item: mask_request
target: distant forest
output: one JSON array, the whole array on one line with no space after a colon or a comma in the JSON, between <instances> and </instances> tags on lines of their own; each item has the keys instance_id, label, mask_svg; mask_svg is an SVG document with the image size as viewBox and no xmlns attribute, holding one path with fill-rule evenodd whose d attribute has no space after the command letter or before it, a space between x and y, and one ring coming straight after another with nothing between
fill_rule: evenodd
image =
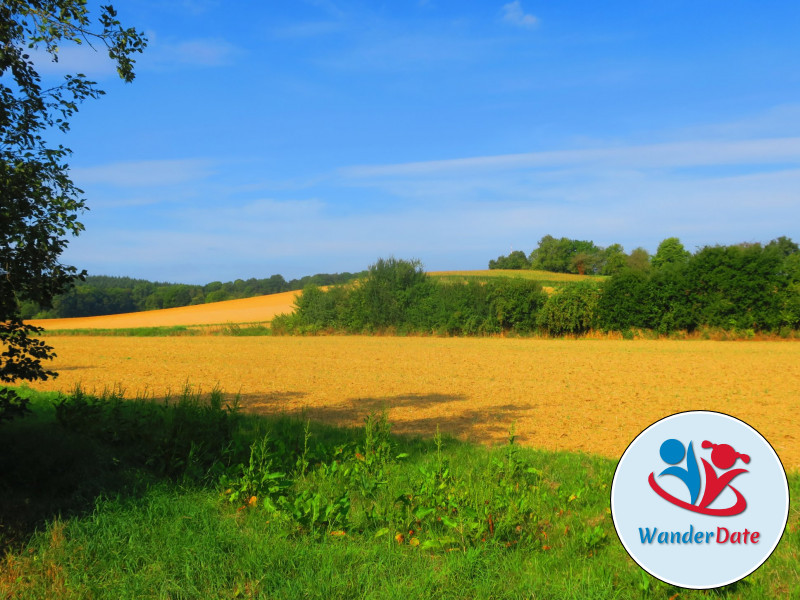
<instances>
[{"instance_id":1,"label":"distant forest","mask_svg":"<svg viewBox=\"0 0 800 600\"><path fill-rule=\"evenodd\" d=\"M302 289L309 284L324 286L345 283L364 275L365 271L360 273L317 274L287 281L279 274L263 279L253 278L224 283L217 281L202 285L192 285L157 282L126 277L100 276L88 276L85 281L78 281L72 290L55 298L51 308L44 308L34 303L28 302L22 304L21 311L24 319L39 318L61 318L104 315L170 308L258 296Z\"/></svg>"}]
</instances>

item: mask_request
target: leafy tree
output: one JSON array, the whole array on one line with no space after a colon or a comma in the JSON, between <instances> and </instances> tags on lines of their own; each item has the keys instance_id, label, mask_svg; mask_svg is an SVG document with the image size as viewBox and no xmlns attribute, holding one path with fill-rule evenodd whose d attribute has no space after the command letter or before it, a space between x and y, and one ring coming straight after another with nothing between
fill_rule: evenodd
<instances>
[{"instance_id":1,"label":"leafy tree","mask_svg":"<svg viewBox=\"0 0 800 600\"><path fill-rule=\"evenodd\" d=\"M595 273L598 269L602 251L591 241L569 239L565 237L558 239L546 234L539 242L538 248L531 253L530 260L532 268L554 272L573 273L578 273L582 274L586 272Z\"/></svg>"},{"instance_id":2,"label":"leafy tree","mask_svg":"<svg viewBox=\"0 0 800 600\"><path fill-rule=\"evenodd\" d=\"M530 261L533 269L545 270L555 272L566 272L568 268L570 258L567 238L557 239L550 235L546 235L539 240L538 247L530 254Z\"/></svg>"},{"instance_id":3,"label":"leafy tree","mask_svg":"<svg viewBox=\"0 0 800 600\"><path fill-rule=\"evenodd\" d=\"M530 262L524 252L517 250L518 251L513 251L507 256L501 255L495 260L489 260L489 269L512 269L516 270L523 269L527 269L531 267Z\"/></svg>"},{"instance_id":4,"label":"leafy tree","mask_svg":"<svg viewBox=\"0 0 800 600\"><path fill-rule=\"evenodd\" d=\"M777 249L784 258L794 254L800 253L800 246L789 238L785 236L781 236L773 240L764 248L771 249Z\"/></svg>"},{"instance_id":5,"label":"leafy tree","mask_svg":"<svg viewBox=\"0 0 800 600\"><path fill-rule=\"evenodd\" d=\"M368 268L368 273L353 290L351 326L357 329L382 329L401 325L407 320L407 311L426 296L430 292L431 284L419 260L406 260L391 258L385 259L381 258Z\"/></svg>"},{"instance_id":6,"label":"leafy tree","mask_svg":"<svg viewBox=\"0 0 800 600\"><path fill-rule=\"evenodd\" d=\"M641 247L636 247L627 258L627 265L630 270L646 273L650 268L650 256L647 250Z\"/></svg>"},{"instance_id":7,"label":"leafy tree","mask_svg":"<svg viewBox=\"0 0 800 600\"><path fill-rule=\"evenodd\" d=\"M627 267L627 261L623 246L619 244L612 244L603 250L600 265L600 274L605 275L612 275L621 271Z\"/></svg>"},{"instance_id":8,"label":"leafy tree","mask_svg":"<svg viewBox=\"0 0 800 600\"><path fill-rule=\"evenodd\" d=\"M594 272L599 259L599 253L592 253L584 251L580 251L575 253L570 262L572 272L576 272L581 275L584 275L587 271Z\"/></svg>"},{"instance_id":9,"label":"leafy tree","mask_svg":"<svg viewBox=\"0 0 800 600\"><path fill-rule=\"evenodd\" d=\"M783 265L782 255L773 248L767 249L758 244L706 247L697 252L686 268L686 277L692 298L694 318L700 324L729 329L777 330L780 326L781 304L790 281L780 273Z\"/></svg>"},{"instance_id":10,"label":"leafy tree","mask_svg":"<svg viewBox=\"0 0 800 600\"><path fill-rule=\"evenodd\" d=\"M691 256L691 253L686 250L683 245L677 237L671 237L665 239L660 243L656 252L652 259L651 264L652 268L659 268L668 264L686 264Z\"/></svg>"},{"instance_id":11,"label":"leafy tree","mask_svg":"<svg viewBox=\"0 0 800 600\"><path fill-rule=\"evenodd\" d=\"M33 51L40 49L57 63L59 47L66 43L104 45L121 78L128 83L134 79L134 54L143 50L147 41L138 31L122 27L112 6L100 8L97 25L93 23L84 0L5 0L0 6L0 168L0 270L0 342L4 350L0 357L0 383L28 380L46 379L56 374L44 368L41 361L54 357L53 349L32 336L42 330L23 323L19 307L22 302L35 302L48 309L54 296L68 289L76 278L84 276L76 268L60 264L59 259L67 244L66 235L77 235L84 227L76 218L85 205L81 192L70 179L66 161L71 151L61 145L53 146L49 140L54 129L67 133L70 119L84 100L101 96L103 92L83 74L66 75L61 83L45 87L34 63ZM25 402L6 390L0 400L0 420L18 412Z\"/></svg>"}]
</instances>

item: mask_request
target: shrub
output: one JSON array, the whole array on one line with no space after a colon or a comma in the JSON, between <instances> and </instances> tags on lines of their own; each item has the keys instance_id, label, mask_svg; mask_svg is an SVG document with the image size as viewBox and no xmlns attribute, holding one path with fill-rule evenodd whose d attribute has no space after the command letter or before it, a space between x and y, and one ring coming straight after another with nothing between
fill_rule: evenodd
<instances>
[{"instance_id":1,"label":"shrub","mask_svg":"<svg viewBox=\"0 0 800 600\"><path fill-rule=\"evenodd\" d=\"M547 300L547 296L538 281L512 278L495 278L486 283L491 312L494 318L493 324L497 331L512 330L518 332L531 332L536 328L538 312Z\"/></svg>"},{"instance_id":2,"label":"shrub","mask_svg":"<svg viewBox=\"0 0 800 600\"><path fill-rule=\"evenodd\" d=\"M597 285L591 282L582 282L567 287L549 297L539 313L537 321L540 328L551 335L579 334L586 333L594 327L596 323L600 291Z\"/></svg>"}]
</instances>

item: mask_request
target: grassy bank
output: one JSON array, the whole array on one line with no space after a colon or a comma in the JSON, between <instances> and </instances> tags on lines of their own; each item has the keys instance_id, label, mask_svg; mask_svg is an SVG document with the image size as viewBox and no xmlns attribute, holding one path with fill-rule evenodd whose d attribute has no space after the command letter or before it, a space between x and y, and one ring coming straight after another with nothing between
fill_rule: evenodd
<instances>
[{"instance_id":1,"label":"grassy bank","mask_svg":"<svg viewBox=\"0 0 800 600\"><path fill-rule=\"evenodd\" d=\"M270 335L270 329L268 323L226 323L228 324L183 326L169 326L122 328L102 328L58 329L46 330L45 336L90 336L111 337L115 336L128 337L172 337L214 335L239 336L251 336Z\"/></svg>"},{"instance_id":2,"label":"grassy bank","mask_svg":"<svg viewBox=\"0 0 800 600\"><path fill-rule=\"evenodd\" d=\"M743 582L714 592L691 592L668 586L644 574L627 556L616 538L608 510L609 488L615 461L580 454L543 452L517 446L511 431L508 444L491 449L447 439L411 439L392 436L385 418L374 414L361 430L341 429L279 416L270 418L242 415L217 392L201 399L189 392L158 402L78 395L68 399L31 393L34 415L2 425L0 440L0 537L5 554L0 567L0 598L352 598L356 597L543 598L784 598L800 590L796 559L800 542L797 509L790 514L789 530L770 561ZM792 493L800 491L798 476L790 476Z\"/></svg>"}]
</instances>

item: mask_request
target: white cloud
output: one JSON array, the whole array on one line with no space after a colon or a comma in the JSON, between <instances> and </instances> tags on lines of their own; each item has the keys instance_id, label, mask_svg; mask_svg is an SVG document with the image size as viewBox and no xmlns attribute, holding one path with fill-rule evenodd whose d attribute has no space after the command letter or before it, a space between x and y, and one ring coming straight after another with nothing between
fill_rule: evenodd
<instances>
[{"instance_id":1,"label":"white cloud","mask_svg":"<svg viewBox=\"0 0 800 600\"><path fill-rule=\"evenodd\" d=\"M54 62L51 55L45 50L41 48L26 51L30 56L38 72L43 75L54 75L61 76L67 74L82 73L90 78L98 79L116 75L116 65L108 56L105 46L101 42L100 45L93 48L86 44L60 47L57 54L58 62Z\"/></svg>"},{"instance_id":2,"label":"white cloud","mask_svg":"<svg viewBox=\"0 0 800 600\"><path fill-rule=\"evenodd\" d=\"M155 160L122 162L98 166L72 169L71 176L78 185L97 184L103 184L120 187L139 187L173 185L201 180L210 177L214 171L214 161L202 159L183 159L181 160Z\"/></svg>"},{"instance_id":3,"label":"white cloud","mask_svg":"<svg viewBox=\"0 0 800 600\"><path fill-rule=\"evenodd\" d=\"M217 67L230 65L243 50L221 38L202 38L179 41L162 42L153 31L147 32L148 45L143 54L133 54L136 70L179 66L208 67ZM38 71L43 75L53 75L60 76L66 74L82 73L88 77L98 80L116 76L116 63L109 58L105 46L101 43L93 48L85 44L59 47L57 63L43 48L28 51Z\"/></svg>"},{"instance_id":4,"label":"white cloud","mask_svg":"<svg viewBox=\"0 0 800 600\"><path fill-rule=\"evenodd\" d=\"M381 256L420 258L428 269L484 268L488 260L512 247L528 252L544 234L590 239L603 246L619 242L629 250L641 244L653 252L662 238L677 235L687 247L769 240L781 235L792 235L791 224L800 221L800 138L766 138L734 141L711 139L654 144L600 147L377 166L354 166L321 176L306 186L270 186L269 197L256 187L231 185L222 169L215 176L213 170L221 161L182 160L123 163L78 171L89 181L120 186L154 186L115 190L95 197L130 195L130 202L94 204L83 220L88 229L71 246L67 260L95 273L121 274L200 283L281 273L289 278L322 271L359 270ZM135 202L150 196L164 199L157 203Z\"/></svg>"},{"instance_id":5,"label":"white cloud","mask_svg":"<svg viewBox=\"0 0 800 600\"><path fill-rule=\"evenodd\" d=\"M305 3L318 8L334 16L340 18L346 14L338 5L338 4L330 0L304 0Z\"/></svg>"},{"instance_id":6,"label":"white cloud","mask_svg":"<svg viewBox=\"0 0 800 600\"><path fill-rule=\"evenodd\" d=\"M344 168L340 172L343 176L356 178L406 176L464 172L543 168L564 168L582 165L624 168L663 168L692 167L713 165L762 164L784 161L800 161L800 137L772 138L738 141L699 141L630 146L540 152L476 157L387 165L370 166L366 165Z\"/></svg>"},{"instance_id":7,"label":"white cloud","mask_svg":"<svg viewBox=\"0 0 800 600\"><path fill-rule=\"evenodd\" d=\"M310 38L337 32L343 29L342 23L330 21L318 21L314 22L306 22L298 23L277 28L273 30L272 35L277 38L297 39L304 38Z\"/></svg>"},{"instance_id":8,"label":"white cloud","mask_svg":"<svg viewBox=\"0 0 800 600\"><path fill-rule=\"evenodd\" d=\"M231 63L238 50L233 44L221 39L197 39L164 46L161 50L162 55L160 59L166 62L170 60L180 64L202 66L223 66Z\"/></svg>"},{"instance_id":9,"label":"white cloud","mask_svg":"<svg viewBox=\"0 0 800 600\"><path fill-rule=\"evenodd\" d=\"M785 228L800 219L800 168L748 175L678 178L666 171L607 168L591 164L568 169L555 168L543 171L448 173L435 178L409 176L372 183L374 203L357 213L331 214L338 197L350 194L350 179L323 190L321 198L286 200L264 199L238 203L222 196L218 201L166 206L141 207L141 211L155 216L134 230L120 219L105 221L113 213L89 212L84 220L88 230L76 241L69 259L94 273L128 274L202 283L213 280L268 275L279 271L289 278L315 272L361 269L382 255L422 259L428 269L484 268L487 261L512 247L529 252L544 234L591 239L602 246L619 242L629 250L642 244L653 252L661 238L677 235L689 249L707 244L764 241L793 233Z\"/></svg>"},{"instance_id":10,"label":"white cloud","mask_svg":"<svg viewBox=\"0 0 800 600\"><path fill-rule=\"evenodd\" d=\"M536 27L539 23L539 19L532 14L526 14L523 9L520 0L516 0L503 6L503 20L508 23L518 26L528 28Z\"/></svg>"},{"instance_id":11,"label":"white cloud","mask_svg":"<svg viewBox=\"0 0 800 600\"><path fill-rule=\"evenodd\" d=\"M157 68L186 66L205 67L214 67L225 66L233 63L237 56L243 52L241 48L221 38L199 38L183 40L162 40L153 30L146 32L148 40L148 46L139 62L145 68Z\"/></svg>"},{"instance_id":12,"label":"white cloud","mask_svg":"<svg viewBox=\"0 0 800 600\"><path fill-rule=\"evenodd\" d=\"M389 34L384 32L380 34L370 33L356 38L356 43L344 51L317 59L317 63L324 67L329 67L347 71L360 70L373 70L382 72L427 69L432 70L439 69L446 64L464 64L484 60L497 50L493 40L466 37L457 33L449 35L425 32L408 32Z\"/></svg>"}]
</instances>

